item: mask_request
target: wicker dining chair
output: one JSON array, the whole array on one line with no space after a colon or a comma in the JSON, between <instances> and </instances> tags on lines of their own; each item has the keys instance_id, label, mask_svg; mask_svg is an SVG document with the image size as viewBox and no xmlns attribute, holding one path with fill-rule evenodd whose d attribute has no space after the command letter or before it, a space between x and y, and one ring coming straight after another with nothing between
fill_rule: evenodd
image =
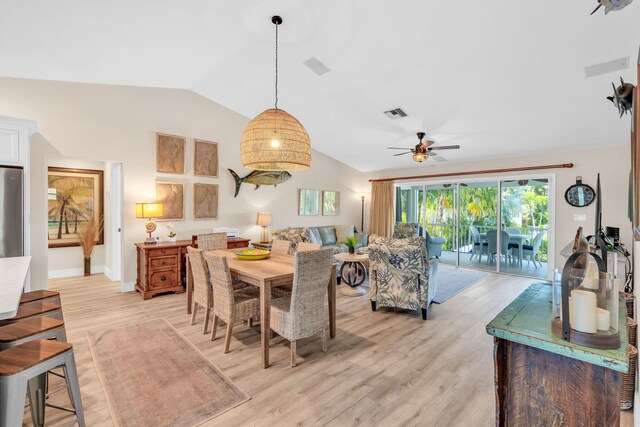
<instances>
[{"instance_id":1,"label":"wicker dining chair","mask_svg":"<svg viewBox=\"0 0 640 427\"><path fill-rule=\"evenodd\" d=\"M259 288L248 284L239 288L233 284L226 257L217 256L210 252L203 255L209 269L213 290L213 324L211 334L211 341L215 340L216 336L218 319L223 320L227 325L224 348L224 354L228 353L234 324L248 320L260 314L260 301ZM284 295L275 289L272 293L272 301L276 301Z\"/></svg>"},{"instance_id":2,"label":"wicker dining chair","mask_svg":"<svg viewBox=\"0 0 640 427\"><path fill-rule=\"evenodd\" d=\"M209 272L207 268L203 257L202 250L193 248L192 246L188 246L187 248L193 279L193 304L191 320L191 325L195 325L196 314L198 306L205 308L205 315L203 329L203 334L207 332L211 309L213 306L213 295Z\"/></svg>"},{"instance_id":3,"label":"wicker dining chair","mask_svg":"<svg viewBox=\"0 0 640 427\"><path fill-rule=\"evenodd\" d=\"M320 244L305 242L299 242L297 246L297 252L309 251L313 250L317 250L321 249L322 245Z\"/></svg>"},{"instance_id":4,"label":"wicker dining chair","mask_svg":"<svg viewBox=\"0 0 640 427\"><path fill-rule=\"evenodd\" d=\"M227 237L226 233L209 233L205 234L197 234L198 242L198 249L205 251L218 250L223 249L227 249Z\"/></svg>"},{"instance_id":5,"label":"wicker dining chair","mask_svg":"<svg viewBox=\"0 0 640 427\"><path fill-rule=\"evenodd\" d=\"M273 240L272 244L271 251L273 254L282 255L289 255L289 254L291 247L291 241L278 239L277 240Z\"/></svg>"},{"instance_id":6,"label":"wicker dining chair","mask_svg":"<svg viewBox=\"0 0 640 427\"><path fill-rule=\"evenodd\" d=\"M327 352L326 335L327 311L324 304L327 292L327 285L330 279L331 273L333 253L331 249L319 249L321 250L296 252L295 259L293 289L289 296L272 300L271 309L271 329L281 336L290 341L291 349L291 367L296 366L296 341L320 333L322 337L322 351Z\"/></svg>"}]
</instances>

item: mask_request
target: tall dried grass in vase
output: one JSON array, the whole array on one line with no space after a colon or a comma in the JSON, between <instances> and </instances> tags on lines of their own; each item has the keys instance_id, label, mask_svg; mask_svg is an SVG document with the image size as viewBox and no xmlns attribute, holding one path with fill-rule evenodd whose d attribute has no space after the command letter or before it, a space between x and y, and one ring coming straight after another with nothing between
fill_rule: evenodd
<instances>
[{"instance_id":1,"label":"tall dried grass in vase","mask_svg":"<svg viewBox=\"0 0 640 427\"><path fill-rule=\"evenodd\" d=\"M103 229L103 218L101 217L91 216L83 228L78 231L78 238L82 249L84 260L84 276L91 276L91 256L97 241Z\"/></svg>"}]
</instances>

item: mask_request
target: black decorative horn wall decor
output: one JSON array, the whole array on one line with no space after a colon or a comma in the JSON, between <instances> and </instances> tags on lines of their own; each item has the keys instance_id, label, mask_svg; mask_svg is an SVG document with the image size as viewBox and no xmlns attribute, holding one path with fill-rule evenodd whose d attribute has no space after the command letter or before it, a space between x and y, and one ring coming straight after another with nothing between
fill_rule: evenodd
<instances>
[{"instance_id":1,"label":"black decorative horn wall decor","mask_svg":"<svg viewBox=\"0 0 640 427\"><path fill-rule=\"evenodd\" d=\"M630 83L625 83L621 77L620 79L621 85L617 87L612 82L613 92L613 96L606 97L617 107L621 117L628 112L630 113L633 105L633 99L634 85Z\"/></svg>"}]
</instances>

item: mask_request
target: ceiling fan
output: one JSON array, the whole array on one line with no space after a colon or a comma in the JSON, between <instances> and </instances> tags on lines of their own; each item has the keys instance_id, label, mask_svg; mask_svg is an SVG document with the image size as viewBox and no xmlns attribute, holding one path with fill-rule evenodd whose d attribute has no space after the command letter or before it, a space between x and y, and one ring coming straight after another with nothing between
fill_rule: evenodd
<instances>
[{"instance_id":1,"label":"ceiling fan","mask_svg":"<svg viewBox=\"0 0 640 427\"><path fill-rule=\"evenodd\" d=\"M432 146L436 141L427 139L423 142L425 136L425 132L418 132L417 135L419 139L419 143L413 148L389 147L387 149L395 149L408 150L408 151L393 155L395 156L399 156L411 153L413 154L413 160L420 163L426 160L430 157L439 156L434 150L460 149L460 145L440 146ZM441 160L437 157L436 157L436 160ZM443 157L441 161L445 160Z\"/></svg>"}]
</instances>

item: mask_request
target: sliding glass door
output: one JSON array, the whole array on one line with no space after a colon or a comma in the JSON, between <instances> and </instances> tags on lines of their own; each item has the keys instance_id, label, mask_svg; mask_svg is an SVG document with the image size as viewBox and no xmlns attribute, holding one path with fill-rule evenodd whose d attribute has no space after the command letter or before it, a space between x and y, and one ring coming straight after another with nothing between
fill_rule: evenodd
<instances>
[{"instance_id":1,"label":"sliding glass door","mask_svg":"<svg viewBox=\"0 0 640 427\"><path fill-rule=\"evenodd\" d=\"M442 185L426 185L424 191L424 200L425 212L424 221L421 222L425 230L424 235L429 241L437 240L436 245L442 242L442 251L440 257L441 262L446 264L457 265L457 186L454 184L444 184Z\"/></svg>"},{"instance_id":2,"label":"sliding glass door","mask_svg":"<svg viewBox=\"0 0 640 427\"><path fill-rule=\"evenodd\" d=\"M507 180L501 182L501 222L509 237L508 254L511 262L502 271L529 276L547 278L548 246L549 209L549 184L547 178L534 179Z\"/></svg>"},{"instance_id":3,"label":"sliding glass door","mask_svg":"<svg viewBox=\"0 0 640 427\"><path fill-rule=\"evenodd\" d=\"M459 253L459 265L461 266L493 271L497 270L498 261L501 257L497 240L498 202L498 182L464 182L460 184L460 243L458 247Z\"/></svg>"},{"instance_id":4,"label":"sliding glass door","mask_svg":"<svg viewBox=\"0 0 640 427\"><path fill-rule=\"evenodd\" d=\"M396 221L418 223L420 235L427 238L431 256L438 256L443 264L543 278L548 277L550 230L550 178L546 177L503 180L471 180L455 182L404 185L396 187Z\"/></svg>"}]
</instances>

